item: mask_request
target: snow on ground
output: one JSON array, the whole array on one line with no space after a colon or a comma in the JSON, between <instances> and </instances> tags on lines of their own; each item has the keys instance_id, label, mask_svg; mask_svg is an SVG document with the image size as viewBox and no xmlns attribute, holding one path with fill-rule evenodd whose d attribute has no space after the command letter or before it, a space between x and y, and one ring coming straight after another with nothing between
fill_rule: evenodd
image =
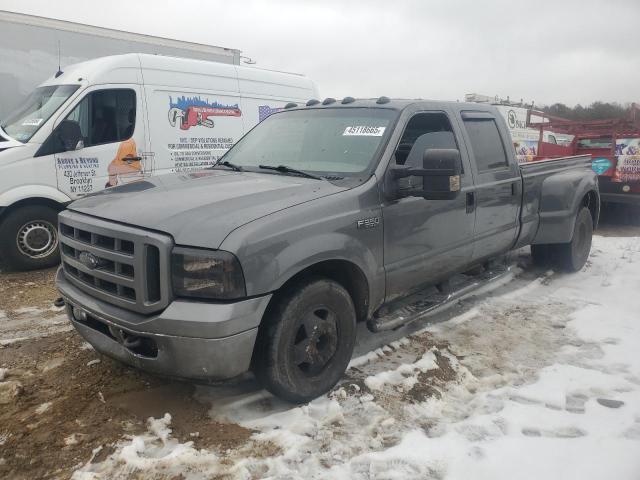
<instances>
[{"instance_id":1,"label":"snow on ground","mask_svg":"<svg viewBox=\"0 0 640 480\"><path fill-rule=\"evenodd\" d=\"M72 326L68 320L63 308L57 308L53 307L46 310L36 307L24 307L13 311L11 317L7 316L5 312L0 309L0 346L10 344L19 341L52 335L55 333L72 330ZM43 315L43 311L53 313L50 315Z\"/></svg>"},{"instance_id":2,"label":"snow on ground","mask_svg":"<svg viewBox=\"0 0 640 480\"><path fill-rule=\"evenodd\" d=\"M430 325L359 359L354 359L343 383L328 396L299 407L291 407L263 392L240 393L215 402L210 414L256 430L249 445L224 452L197 451L190 442L182 444L171 438L170 415L149 421L148 433L124 439L104 462L89 463L74 474L75 479L126 478L139 469L147 476L171 477L179 473L186 479L223 475L227 478L422 479L595 479L610 478L636 480L640 477L640 307L640 238L596 238L588 265L574 276L548 272L535 279L520 277L492 294L471 302L466 312L448 321ZM218 399L219 391L200 387L200 396ZM273 444L269 454L259 451Z\"/></svg>"}]
</instances>

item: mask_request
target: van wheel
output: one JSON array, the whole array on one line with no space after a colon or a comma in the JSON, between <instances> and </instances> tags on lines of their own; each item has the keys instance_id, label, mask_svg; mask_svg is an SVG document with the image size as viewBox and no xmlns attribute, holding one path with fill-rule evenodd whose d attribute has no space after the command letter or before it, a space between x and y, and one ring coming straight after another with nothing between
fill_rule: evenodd
<instances>
[{"instance_id":1,"label":"van wheel","mask_svg":"<svg viewBox=\"0 0 640 480\"><path fill-rule=\"evenodd\" d=\"M253 361L253 368L257 378L271 393L286 400L297 403L307 402L329 391L343 375L350 360L355 342L356 313L351 297L341 285L331 280L315 278L296 288L285 292L267 316L259 334Z\"/></svg>"},{"instance_id":2,"label":"van wheel","mask_svg":"<svg viewBox=\"0 0 640 480\"><path fill-rule=\"evenodd\" d=\"M3 265L8 269L22 271L51 267L59 263L57 220L58 211L52 207L33 205L23 207L9 212L0 225L0 253Z\"/></svg>"},{"instance_id":3,"label":"van wheel","mask_svg":"<svg viewBox=\"0 0 640 480\"><path fill-rule=\"evenodd\" d=\"M534 263L538 264L537 261L543 261L545 264L550 263L557 268L569 272L577 272L584 266L587 260L591 249L593 229L593 220L590 212L588 208L582 207L578 213L575 223L571 242L560 244L538 245L532 245L532 252Z\"/></svg>"}]
</instances>

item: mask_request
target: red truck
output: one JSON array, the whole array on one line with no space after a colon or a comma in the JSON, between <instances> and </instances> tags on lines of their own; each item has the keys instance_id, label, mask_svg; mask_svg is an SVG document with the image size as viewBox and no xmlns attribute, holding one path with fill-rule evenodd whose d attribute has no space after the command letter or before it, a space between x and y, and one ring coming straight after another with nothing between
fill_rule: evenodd
<instances>
[{"instance_id":1,"label":"red truck","mask_svg":"<svg viewBox=\"0 0 640 480\"><path fill-rule=\"evenodd\" d=\"M572 155L592 154L592 168L598 175L600 193L602 202L640 205L640 105L633 104L628 119L609 119L581 122L550 117L548 122L531 125L538 127L541 133L536 160L554 158ZM574 136L572 142L567 146L542 142L542 129Z\"/></svg>"}]
</instances>

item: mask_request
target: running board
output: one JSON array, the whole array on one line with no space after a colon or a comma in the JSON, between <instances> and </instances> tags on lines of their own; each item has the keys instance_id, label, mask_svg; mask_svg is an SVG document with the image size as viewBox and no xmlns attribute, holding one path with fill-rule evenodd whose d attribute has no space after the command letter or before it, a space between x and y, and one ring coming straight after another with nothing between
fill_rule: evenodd
<instances>
[{"instance_id":1,"label":"running board","mask_svg":"<svg viewBox=\"0 0 640 480\"><path fill-rule=\"evenodd\" d=\"M403 299L384 307L367 322L367 328L374 333L397 329L424 317L431 315L450 307L457 301L461 300L486 285L509 275L512 267L505 265L492 265L492 269L477 275L457 275L448 280L444 289L442 284L438 285L413 294Z\"/></svg>"}]
</instances>

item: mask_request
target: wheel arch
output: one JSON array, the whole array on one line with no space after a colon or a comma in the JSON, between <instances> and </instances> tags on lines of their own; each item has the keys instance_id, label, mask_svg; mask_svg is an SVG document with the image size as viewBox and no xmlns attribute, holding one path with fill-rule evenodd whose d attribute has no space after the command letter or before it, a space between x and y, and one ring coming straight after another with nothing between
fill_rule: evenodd
<instances>
[{"instance_id":1,"label":"wheel arch","mask_svg":"<svg viewBox=\"0 0 640 480\"><path fill-rule=\"evenodd\" d=\"M60 211L64 210L66 203L61 203L53 199L46 197L29 197L17 201L1 209L0 214L0 221L2 221L7 214L20 208L27 206L45 206Z\"/></svg>"},{"instance_id":2,"label":"wheel arch","mask_svg":"<svg viewBox=\"0 0 640 480\"><path fill-rule=\"evenodd\" d=\"M370 287L366 275L358 265L350 261L342 259L335 259L321 261L308 266L297 272L284 282L280 288L276 291L267 308L268 311L271 305L278 301L284 291L288 291L310 278L317 277L327 278L336 282L346 289L352 299L356 312L357 321L363 321L367 319L369 313L370 299Z\"/></svg>"},{"instance_id":3,"label":"wheel arch","mask_svg":"<svg viewBox=\"0 0 640 480\"><path fill-rule=\"evenodd\" d=\"M582 197L581 205L587 207L590 211L593 223L593 227L595 231L598 224L600 215L600 201L598 193L596 190L590 190Z\"/></svg>"}]
</instances>

